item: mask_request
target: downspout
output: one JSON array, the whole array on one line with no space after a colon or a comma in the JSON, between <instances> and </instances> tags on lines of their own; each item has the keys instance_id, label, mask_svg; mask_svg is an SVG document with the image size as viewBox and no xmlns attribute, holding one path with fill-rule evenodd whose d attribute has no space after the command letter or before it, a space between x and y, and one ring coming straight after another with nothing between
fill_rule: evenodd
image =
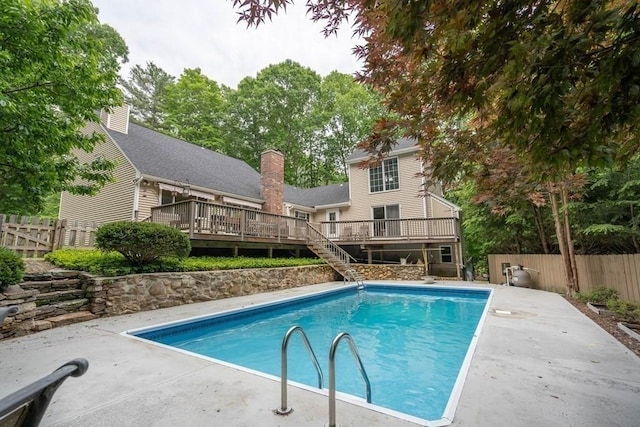
<instances>
[{"instance_id":1,"label":"downspout","mask_svg":"<svg viewBox=\"0 0 640 427\"><path fill-rule=\"evenodd\" d=\"M133 180L134 186L134 196L132 210L132 214L131 221L139 221L140 219L138 218L139 210L140 187L140 185L143 177L138 172Z\"/></svg>"}]
</instances>

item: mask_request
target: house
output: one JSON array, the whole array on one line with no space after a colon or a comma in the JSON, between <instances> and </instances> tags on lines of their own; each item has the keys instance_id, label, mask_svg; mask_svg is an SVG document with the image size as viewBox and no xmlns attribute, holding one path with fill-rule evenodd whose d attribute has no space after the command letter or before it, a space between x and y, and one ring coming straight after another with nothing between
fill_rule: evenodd
<instances>
[{"instance_id":1,"label":"house","mask_svg":"<svg viewBox=\"0 0 640 427\"><path fill-rule=\"evenodd\" d=\"M440 185L426 187L424 176L425 166L416 156L418 149L413 140L401 139L379 166L361 168L367 154L357 149L349 158L349 179L347 183L304 189L288 186L283 181L285 159L279 151L268 150L262 154L260 173L244 162L129 122L129 107L125 105L101 114L101 123L89 123L82 131L86 133L100 132L106 139L90 153L79 151L75 153L81 161L90 161L97 155L116 162L115 181L107 185L95 196L81 196L63 192L58 217L65 219L89 220L98 223L126 220L161 222L188 231L194 248L211 248L232 250L234 254L250 250L298 250L306 248L309 237L308 223L323 238L338 246L352 257L363 262L411 262L427 259L431 274L459 276L462 258L458 206L444 199Z\"/></svg>"}]
</instances>

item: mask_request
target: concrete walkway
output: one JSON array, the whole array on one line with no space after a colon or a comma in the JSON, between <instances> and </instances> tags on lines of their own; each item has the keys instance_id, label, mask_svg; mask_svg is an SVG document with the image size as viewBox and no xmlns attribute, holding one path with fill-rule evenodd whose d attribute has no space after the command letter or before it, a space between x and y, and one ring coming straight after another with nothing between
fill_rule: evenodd
<instances>
[{"instance_id":1,"label":"concrete walkway","mask_svg":"<svg viewBox=\"0 0 640 427\"><path fill-rule=\"evenodd\" d=\"M58 390L41 426L283 426L324 426L328 420L327 396L289 386L289 404L295 411L287 417L274 415L272 410L280 404L279 382L170 350L151 345L120 335L122 331L301 294L334 286L324 284L270 293L196 304L85 322L0 342L0 395L5 395L47 374L69 360L80 356L89 359L90 367L84 376L67 380ZM558 295L542 291L496 286L491 308L512 311L511 315L491 313L486 319L453 422L452 426L640 426L640 359ZM344 426L416 426L409 422L343 402L337 401L337 421Z\"/></svg>"}]
</instances>

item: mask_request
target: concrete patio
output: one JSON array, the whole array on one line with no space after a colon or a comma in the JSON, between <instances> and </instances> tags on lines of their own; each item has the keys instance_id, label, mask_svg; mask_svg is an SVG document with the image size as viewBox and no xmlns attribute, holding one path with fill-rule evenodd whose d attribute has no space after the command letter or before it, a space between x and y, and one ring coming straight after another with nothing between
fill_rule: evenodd
<instances>
[{"instance_id":1,"label":"concrete patio","mask_svg":"<svg viewBox=\"0 0 640 427\"><path fill-rule=\"evenodd\" d=\"M58 391L41 425L54 426L323 426L328 422L327 396L289 386L289 404L295 411L285 418L272 413L280 401L280 383L275 381L178 352L158 347L120 335L122 331L302 294L331 287L337 284L323 284L276 292L202 303L85 322L0 342L0 395L4 396L49 373L65 362L77 357L88 358L91 367L83 377L67 379ZM487 316L452 424L458 426L640 426L640 359L557 294L527 289L488 285L495 289L491 310L511 311L511 315L491 313ZM342 426L411 426L415 424L338 400L337 421ZM471 286L469 283L452 282L439 284Z\"/></svg>"}]
</instances>

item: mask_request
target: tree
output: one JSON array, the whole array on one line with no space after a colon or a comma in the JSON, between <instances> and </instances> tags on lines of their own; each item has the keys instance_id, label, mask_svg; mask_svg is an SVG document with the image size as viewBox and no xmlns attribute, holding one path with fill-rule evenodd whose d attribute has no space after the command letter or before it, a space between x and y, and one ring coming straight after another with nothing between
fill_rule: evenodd
<instances>
[{"instance_id":1,"label":"tree","mask_svg":"<svg viewBox=\"0 0 640 427\"><path fill-rule=\"evenodd\" d=\"M579 201L572 202L570 207L578 233L576 233L577 249L582 253L640 253L640 186L640 157L636 156L623 168L618 167L593 169L586 172L585 196Z\"/></svg>"},{"instance_id":2,"label":"tree","mask_svg":"<svg viewBox=\"0 0 640 427\"><path fill-rule=\"evenodd\" d=\"M285 156L285 179L287 183L302 187L312 187L330 183L343 182L346 178L346 159L358 143L368 135L376 118L383 114L384 109L377 94L354 80L352 76L333 72L322 79L313 71L292 61L269 66L259 72L255 78L247 77L239 83L237 90L227 92L224 124L225 132L223 151L229 155L245 159L248 163L257 168L259 164L261 152L269 148L278 148Z\"/></svg>"},{"instance_id":3,"label":"tree","mask_svg":"<svg viewBox=\"0 0 640 427\"><path fill-rule=\"evenodd\" d=\"M369 88L356 82L352 76L335 71L323 78L322 82L318 112L323 123L322 139L325 145L324 158L329 179L339 177L341 181L346 180L348 171L346 161L357 145L371 133L376 119L382 117L386 114L380 95Z\"/></svg>"},{"instance_id":4,"label":"tree","mask_svg":"<svg viewBox=\"0 0 640 427\"><path fill-rule=\"evenodd\" d=\"M229 95L229 106L226 121L226 134L227 154L243 159L257 169L260 162L260 155L264 150L272 148L280 150L285 156L285 181L293 185L305 186L305 179L302 169L306 157L310 151L313 144L315 130L313 112L319 95L321 78L312 70L290 60L277 64L271 65L260 71L255 78L247 77L240 82L236 91Z\"/></svg>"},{"instance_id":5,"label":"tree","mask_svg":"<svg viewBox=\"0 0 640 427\"><path fill-rule=\"evenodd\" d=\"M532 184L558 183L575 172L578 167L624 163L640 150L637 124L640 118L640 13L637 2L608 1L494 0L457 2L453 8L436 1L407 2L399 0L374 2L368 1L306 0L312 19L326 21L325 33L330 34L345 20L353 18L356 33L364 37L365 45L357 47L356 52L365 61L361 78L384 94L387 106L397 113L399 119L380 121L365 146L374 156L389 151L399 129L419 140L424 158L430 161L437 179L450 180L462 173L473 172L475 159L486 154L485 146L498 144L522 158L520 162ZM242 9L240 19L255 25L286 7L292 0L234 0L234 5ZM568 217L564 216L564 229L568 230ZM562 187L552 187L565 196Z\"/></svg>"},{"instance_id":6,"label":"tree","mask_svg":"<svg viewBox=\"0 0 640 427\"><path fill-rule=\"evenodd\" d=\"M98 135L83 135L78 131L87 121L98 120L97 111L121 104L121 95L116 86L118 71L128 52L125 43L115 30L99 23L94 7L88 0L52 1L37 1L7 0L0 3L0 62L3 68L0 77L0 212L18 214L36 212L41 208L45 196L64 189L81 194L92 194L102 184L109 180L112 164L98 157L90 164L81 164L69 153L76 148L90 152L95 144L102 140Z\"/></svg>"},{"instance_id":7,"label":"tree","mask_svg":"<svg viewBox=\"0 0 640 427\"><path fill-rule=\"evenodd\" d=\"M165 117L163 127L171 134L181 139L215 150L222 148L222 116L225 105L223 92L216 82L201 73L200 68L194 69L185 69L177 82L168 84L161 102L161 109Z\"/></svg>"},{"instance_id":8,"label":"tree","mask_svg":"<svg viewBox=\"0 0 640 427\"><path fill-rule=\"evenodd\" d=\"M151 61L147 61L145 68L137 63L130 71L130 75L128 80L121 80L120 83L125 91L124 95L125 101L131 106L131 114L134 119L151 128L157 130L161 130L164 120L164 115L161 106L164 95L169 84L173 83L174 77L170 75Z\"/></svg>"}]
</instances>

